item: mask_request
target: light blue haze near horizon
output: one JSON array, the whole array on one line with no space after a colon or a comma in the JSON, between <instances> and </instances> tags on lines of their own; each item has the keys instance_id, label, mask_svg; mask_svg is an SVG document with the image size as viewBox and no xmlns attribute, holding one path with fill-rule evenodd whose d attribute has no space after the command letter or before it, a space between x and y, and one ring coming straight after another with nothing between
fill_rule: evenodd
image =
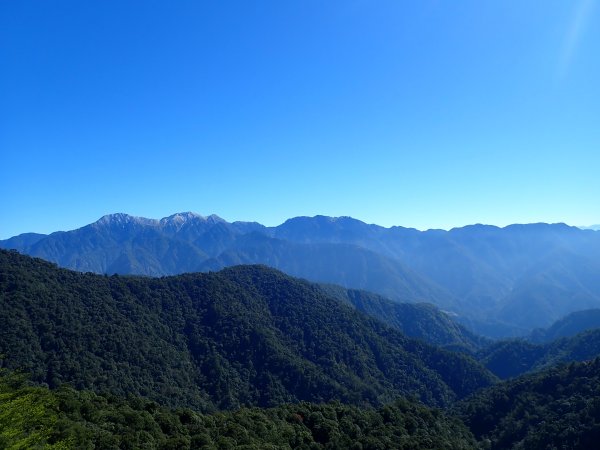
<instances>
[{"instance_id":1,"label":"light blue haze near horizon","mask_svg":"<svg viewBox=\"0 0 600 450\"><path fill-rule=\"evenodd\" d=\"M276 226L287 218L303 215L352 216L366 222L420 228L448 228L475 223L500 224L561 221L573 225L592 225L600 222L600 1L374 1L227 1L211 2L105 1L101 2L8 0L0 3L0 240L24 232L47 232L77 228L115 211L157 219L183 210Z\"/></svg>"}]
</instances>

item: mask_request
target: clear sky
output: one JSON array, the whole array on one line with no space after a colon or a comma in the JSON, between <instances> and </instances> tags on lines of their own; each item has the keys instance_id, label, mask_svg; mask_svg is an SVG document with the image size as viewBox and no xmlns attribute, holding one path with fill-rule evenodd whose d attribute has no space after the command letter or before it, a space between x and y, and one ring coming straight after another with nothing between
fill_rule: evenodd
<instances>
[{"instance_id":1,"label":"clear sky","mask_svg":"<svg viewBox=\"0 0 600 450\"><path fill-rule=\"evenodd\" d=\"M600 224L600 0L395 1L115 1L3 0L0 7L0 239L28 231L45 232L77 228L115 211L156 218L184 210L219 215L228 220L255 220L271 226L297 215L349 215L371 223L443 229L472 223L565 222L575 225Z\"/></svg>"}]
</instances>

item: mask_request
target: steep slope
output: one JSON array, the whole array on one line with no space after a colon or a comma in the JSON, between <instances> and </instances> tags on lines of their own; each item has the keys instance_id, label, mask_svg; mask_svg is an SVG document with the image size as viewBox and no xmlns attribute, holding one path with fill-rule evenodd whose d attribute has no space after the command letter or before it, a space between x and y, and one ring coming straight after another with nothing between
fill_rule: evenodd
<instances>
[{"instance_id":1,"label":"steep slope","mask_svg":"<svg viewBox=\"0 0 600 450\"><path fill-rule=\"evenodd\" d=\"M0 251L0 266L0 350L10 367L21 367L31 373L34 380L55 386L68 381L77 387L146 396L173 405L193 406L204 410L252 405L267 406L303 400L320 402L335 399L358 404L380 404L402 395L414 396L429 404L446 404L494 381L494 377L470 357L448 352L408 338L397 331L328 297L317 287L265 267L241 266L209 274L192 274L156 279L85 274L59 269L47 263L11 252Z\"/></svg>"},{"instance_id":2,"label":"steep slope","mask_svg":"<svg viewBox=\"0 0 600 450\"><path fill-rule=\"evenodd\" d=\"M568 312L600 306L600 286L594 281L600 279L600 233L584 230L562 224L543 224L511 225L504 228L484 225L472 225L447 231L439 230L418 231L399 227L386 228L365 224L352 218L331 218L318 216L313 218L304 217L292 219L272 230L273 235L302 243L329 242L356 244L399 261L427 280L442 288L456 299L453 311L459 313L461 320L481 333L493 336L526 334L534 327L547 326Z\"/></svg>"},{"instance_id":3,"label":"steep slope","mask_svg":"<svg viewBox=\"0 0 600 450\"><path fill-rule=\"evenodd\" d=\"M582 332L600 328L600 309L592 309L588 310L578 311L570 314L557 321L546 329L537 329L529 336L528 340L535 343L546 343L560 338L573 336Z\"/></svg>"},{"instance_id":4,"label":"steep slope","mask_svg":"<svg viewBox=\"0 0 600 450\"><path fill-rule=\"evenodd\" d=\"M497 342L482 350L477 355L479 360L491 371L501 378L514 377L531 371L540 370L559 363L575 361L582 361L592 359L600 355L600 329L587 331L571 337L562 338L547 344L535 344L522 340L503 341Z\"/></svg>"},{"instance_id":5,"label":"steep slope","mask_svg":"<svg viewBox=\"0 0 600 450\"><path fill-rule=\"evenodd\" d=\"M503 304L498 313L498 318L525 327L545 327L569 313L575 311L589 309L600 306L600 263L590 258L568 252L564 250L555 250L534 266L515 283L510 294L503 299Z\"/></svg>"},{"instance_id":6,"label":"steep slope","mask_svg":"<svg viewBox=\"0 0 600 450\"><path fill-rule=\"evenodd\" d=\"M548 449L553 448L586 449L596 448L600 437L600 358L590 362L574 363L502 383L478 393L461 403L456 410L477 438L487 444L488 449Z\"/></svg>"},{"instance_id":7,"label":"steep slope","mask_svg":"<svg viewBox=\"0 0 600 450\"><path fill-rule=\"evenodd\" d=\"M446 313L431 304L425 303L398 303L370 292L344 288L340 286L320 284L320 287L329 295L399 330L410 337L420 339L435 345L441 346L448 349L472 353L490 344L490 340L474 334L455 321Z\"/></svg>"},{"instance_id":8,"label":"steep slope","mask_svg":"<svg viewBox=\"0 0 600 450\"><path fill-rule=\"evenodd\" d=\"M170 237L162 230L166 226L157 221L120 214L114 214L103 218L92 224L73 231L53 233L37 242L28 249L27 253L56 263L63 267L86 272L109 273L156 275L173 274L193 270L207 257L201 250L190 243Z\"/></svg>"}]
</instances>

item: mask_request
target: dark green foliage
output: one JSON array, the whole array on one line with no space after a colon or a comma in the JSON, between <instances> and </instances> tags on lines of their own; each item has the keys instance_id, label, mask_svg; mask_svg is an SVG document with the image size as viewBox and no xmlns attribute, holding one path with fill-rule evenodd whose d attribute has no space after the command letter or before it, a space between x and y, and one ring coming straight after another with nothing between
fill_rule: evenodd
<instances>
[{"instance_id":1,"label":"dark green foliage","mask_svg":"<svg viewBox=\"0 0 600 450\"><path fill-rule=\"evenodd\" d=\"M573 363L499 384L483 391L460 403L456 410L477 438L492 449L588 449L597 448L600 441L600 358L589 362Z\"/></svg>"},{"instance_id":2,"label":"dark green foliage","mask_svg":"<svg viewBox=\"0 0 600 450\"><path fill-rule=\"evenodd\" d=\"M527 341L518 339L518 340L499 341L480 351L477 355L482 363L492 372L502 379L513 377L531 371L536 364L545 355L545 349L541 346L533 344Z\"/></svg>"},{"instance_id":3,"label":"dark green foliage","mask_svg":"<svg viewBox=\"0 0 600 450\"><path fill-rule=\"evenodd\" d=\"M475 441L472 435L459 420L448 417L440 411L400 399L378 409L352 407L336 403L319 405L308 403L281 406L271 409L246 409L203 416L188 409L169 410L151 401L130 396L127 400L118 397L65 388L52 391L45 388L30 388L22 383L6 382L4 377L0 377L0 424L4 425L0 433L0 448L5 448L21 437L22 448L33 448L35 444L56 449L181 449L212 449L229 448L252 449L456 449L475 448ZM16 418L15 406L7 405L6 397L22 399L27 395L30 404L36 404L34 411L25 410ZM12 422L2 421L7 406L11 406L14 413L10 418ZM12 442L1 440L16 428L19 432ZM51 415L41 414L51 410ZM23 417L27 418L25 427Z\"/></svg>"},{"instance_id":4,"label":"dark green foliage","mask_svg":"<svg viewBox=\"0 0 600 450\"><path fill-rule=\"evenodd\" d=\"M490 340L474 334L455 321L448 315L430 303L402 303L394 302L371 292L349 289L334 285L319 285L327 294L401 331L409 337L421 339L432 344L441 346L449 349L471 353L490 344Z\"/></svg>"},{"instance_id":5,"label":"dark green foliage","mask_svg":"<svg viewBox=\"0 0 600 450\"><path fill-rule=\"evenodd\" d=\"M524 340L513 340L497 342L480 351L477 356L484 365L500 378L507 378L517 376L524 373L549 367L559 363L592 359L600 354L600 329L584 332L572 337L559 339L548 344L533 344Z\"/></svg>"},{"instance_id":6,"label":"dark green foliage","mask_svg":"<svg viewBox=\"0 0 600 450\"><path fill-rule=\"evenodd\" d=\"M236 411L204 415L188 409L168 409L148 400L131 396L127 399L64 387L51 391L46 388L26 386L22 377L3 373L0 377L0 447L29 448L38 445L58 449L131 449L146 448L169 449L205 449L228 448L253 449L462 449L477 448L500 449L545 449L554 448L583 449L595 448L600 436L600 359L567 365L499 384L484 390L461 402L448 412L428 408L417 403L400 399L376 409L343 405L337 402L319 405L310 403L288 404L269 409L245 408Z\"/></svg>"},{"instance_id":7,"label":"dark green foliage","mask_svg":"<svg viewBox=\"0 0 600 450\"><path fill-rule=\"evenodd\" d=\"M490 373L468 356L443 351L419 341L408 339L399 332L328 297L317 287L265 267L243 266L208 274L190 274L158 279L85 274L59 269L47 262L0 250L0 353L6 354L8 367L19 367L31 373L34 381L54 387L70 382L75 388L145 396L171 406L185 406L203 410L235 408L246 405L272 406L287 402L340 400L347 403L380 405L400 396L413 396L429 404L444 405L495 381Z\"/></svg>"}]
</instances>

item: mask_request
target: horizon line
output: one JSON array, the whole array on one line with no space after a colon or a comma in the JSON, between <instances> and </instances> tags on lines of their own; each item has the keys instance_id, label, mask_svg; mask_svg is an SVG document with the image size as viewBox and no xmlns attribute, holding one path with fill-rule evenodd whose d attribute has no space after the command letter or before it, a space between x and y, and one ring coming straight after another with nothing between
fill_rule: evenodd
<instances>
[{"instance_id":1,"label":"horizon line","mask_svg":"<svg viewBox=\"0 0 600 450\"><path fill-rule=\"evenodd\" d=\"M25 231L8 237L0 238L0 241L2 241L28 234L38 234L48 236L55 233L62 233L74 231L99 222L103 219L113 216L123 215L135 219L141 219L151 221L160 222L178 215L191 214L195 217L200 218L204 220L215 217L229 223L257 223L268 228L275 228L280 226L291 220L305 218L309 219L324 218L337 220L342 219L350 219L361 222L366 225L380 227L385 229L402 228L415 230L420 232L437 231L443 231L448 232L459 229L476 226L491 227L502 229L513 226L524 225L537 225L541 224L550 225L562 225L586 231L600 231L600 223L587 225L572 225L562 221L558 222L534 221L536 222L520 222L508 223L500 225L480 222L468 223L460 225L445 227L438 227L420 228L412 226L400 225L393 225L387 226L365 221L348 215L334 216L330 216L322 214L293 216L283 221L276 225L267 225L255 220L228 220L214 213L206 215L197 213L192 210L176 212L160 218L153 218L132 214L120 212L105 214L100 217L96 220L77 227L63 230L56 230L48 232Z\"/></svg>"}]
</instances>

